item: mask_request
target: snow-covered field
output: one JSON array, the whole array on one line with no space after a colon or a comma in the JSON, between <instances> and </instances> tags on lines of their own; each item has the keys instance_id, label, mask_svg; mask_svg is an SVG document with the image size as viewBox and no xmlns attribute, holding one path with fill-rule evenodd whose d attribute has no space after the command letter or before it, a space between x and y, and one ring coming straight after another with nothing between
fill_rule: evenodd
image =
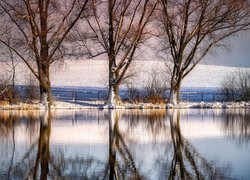
<instances>
[{"instance_id":1,"label":"snow-covered field","mask_svg":"<svg viewBox=\"0 0 250 180\"><path fill-rule=\"evenodd\" d=\"M51 69L51 82L52 86L57 87L102 87L100 88L107 87L108 68L107 61L101 60L80 60L76 61L67 61L62 65L54 64ZM186 78L183 82L183 87L220 87L222 81L224 77L237 71L240 68L232 67L221 66L205 65L198 65ZM136 86L140 87L141 83L146 80L150 75L150 71L155 70L161 72L165 67L164 62L160 61L150 61L136 61L133 63L131 73L137 72L133 78L133 82L135 82ZM22 85L26 84L30 74L30 72L24 64L19 63L17 70L17 76L16 80L17 84ZM7 76L9 68L2 64L0 65L1 69L0 74Z\"/></svg>"}]
</instances>

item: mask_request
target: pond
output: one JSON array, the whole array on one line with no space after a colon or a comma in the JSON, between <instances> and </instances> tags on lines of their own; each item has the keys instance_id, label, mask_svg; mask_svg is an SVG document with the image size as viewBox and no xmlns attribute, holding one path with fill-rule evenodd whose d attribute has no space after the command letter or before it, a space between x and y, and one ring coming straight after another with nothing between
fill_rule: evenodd
<instances>
[{"instance_id":1,"label":"pond","mask_svg":"<svg viewBox=\"0 0 250 180\"><path fill-rule=\"evenodd\" d=\"M250 109L222 109L218 110L206 109L184 109L182 110L59 110L49 112L43 111L0 111L0 179L153 179L250 179Z\"/></svg>"}]
</instances>

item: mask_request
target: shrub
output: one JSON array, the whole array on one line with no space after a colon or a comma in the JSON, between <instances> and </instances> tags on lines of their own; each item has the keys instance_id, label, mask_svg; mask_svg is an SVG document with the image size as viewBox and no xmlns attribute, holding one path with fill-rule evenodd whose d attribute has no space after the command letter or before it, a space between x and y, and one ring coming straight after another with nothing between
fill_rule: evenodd
<instances>
[{"instance_id":1,"label":"shrub","mask_svg":"<svg viewBox=\"0 0 250 180\"><path fill-rule=\"evenodd\" d=\"M152 69L152 70L149 74L148 78L144 81L144 88L146 92L146 98L148 102L155 103L163 103L166 92L169 88L169 84L168 77L165 73L161 71L156 69Z\"/></svg>"},{"instance_id":2,"label":"shrub","mask_svg":"<svg viewBox=\"0 0 250 180\"><path fill-rule=\"evenodd\" d=\"M19 101L19 93L17 89L16 90L15 86L11 85L10 80L11 79L1 76L0 81L0 100L3 101L8 101L9 104L11 104L15 103Z\"/></svg>"},{"instance_id":3,"label":"shrub","mask_svg":"<svg viewBox=\"0 0 250 180\"><path fill-rule=\"evenodd\" d=\"M25 101L31 102L30 101L38 100L39 98L39 89L37 81L33 76L34 75L31 75L27 78L26 79L25 88L24 97L23 97Z\"/></svg>"},{"instance_id":4,"label":"shrub","mask_svg":"<svg viewBox=\"0 0 250 180\"><path fill-rule=\"evenodd\" d=\"M240 101L244 100L245 101L249 101L250 99L250 70L238 70L233 74L229 75L224 78L221 84L222 86L222 92L226 101Z\"/></svg>"}]
</instances>

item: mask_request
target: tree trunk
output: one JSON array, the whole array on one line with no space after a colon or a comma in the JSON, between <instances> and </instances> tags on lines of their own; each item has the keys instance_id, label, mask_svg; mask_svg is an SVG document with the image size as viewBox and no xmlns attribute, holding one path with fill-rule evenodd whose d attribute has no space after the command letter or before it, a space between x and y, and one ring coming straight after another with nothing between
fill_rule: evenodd
<instances>
[{"instance_id":1,"label":"tree trunk","mask_svg":"<svg viewBox=\"0 0 250 180\"><path fill-rule=\"evenodd\" d=\"M13 68L12 79L12 97L15 101L16 96L15 85L15 74L16 76L15 68Z\"/></svg>"},{"instance_id":2,"label":"tree trunk","mask_svg":"<svg viewBox=\"0 0 250 180\"><path fill-rule=\"evenodd\" d=\"M169 103L170 103L174 105L175 105L179 104L180 100L180 92L181 84L181 80L179 80L175 83L171 83L170 98ZM181 79L180 77L179 79Z\"/></svg>"},{"instance_id":3,"label":"tree trunk","mask_svg":"<svg viewBox=\"0 0 250 180\"><path fill-rule=\"evenodd\" d=\"M49 72L49 68L46 66L41 67L43 68L39 68L39 79L40 95L40 102L45 109L49 109L52 104L51 89L50 79Z\"/></svg>"},{"instance_id":4,"label":"tree trunk","mask_svg":"<svg viewBox=\"0 0 250 180\"><path fill-rule=\"evenodd\" d=\"M109 93L108 100L106 104L108 107L109 108L114 108L118 105L120 104L121 100L120 101L119 90L119 85L117 84L110 84L109 87Z\"/></svg>"},{"instance_id":5,"label":"tree trunk","mask_svg":"<svg viewBox=\"0 0 250 180\"><path fill-rule=\"evenodd\" d=\"M40 102L46 109L50 108L51 104L52 106L51 90L50 84L45 82L46 83L40 84Z\"/></svg>"},{"instance_id":6,"label":"tree trunk","mask_svg":"<svg viewBox=\"0 0 250 180\"><path fill-rule=\"evenodd\" d=\"M178 104L179 104L180 100L180 92L181 84L183 77L183 73L184 72L180 71L180 67L176 66L175 65L174 69L171 79L171 83L170 98L169 103L175 106Z\"/></svg>"},{"instance_id":7,"label":"tree trunk","mask_svg":"<svg viewBox=\"0 0 250 180\"><path fill-rule=\"evenodd\" d=\"M108 99L106 103L107 107L110 108L115 108L116 105L115 100L115 90L114 85L110 83L109 86L109 92Z\"/></svg>"},{"instance_id":8,"label":"tree trunk","mask_svg":"<svg viewBox=\"0 0 250 180\"><path fill-rule=\"evenodd\" d=\"M115 67L114 59L111 64L109 66L109 94L108 99L106 103L106 106L109 108L116 108L116 104L117 106L120 102L119 91L119 85L121 84L117 83L116 65Z\"/></svg>"},{"instance_id":9,"label":"tree trunk","mask_svg":"<svg viewBox=\"0 0 250 180\"><path fill-rule=\"evenodd\" d=\"M117 83L114 85L115 99L116 104L120 105L121 101L121 99L119 93L119 89L120 85L121 84Z\"/></svg>"}]
</instances>

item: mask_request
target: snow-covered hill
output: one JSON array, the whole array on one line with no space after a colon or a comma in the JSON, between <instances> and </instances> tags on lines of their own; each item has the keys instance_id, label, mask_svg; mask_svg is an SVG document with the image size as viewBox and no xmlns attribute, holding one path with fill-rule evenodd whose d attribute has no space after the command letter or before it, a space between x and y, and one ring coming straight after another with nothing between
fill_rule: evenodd
<instances>
[{"instance_id":1,"label":"snow-covered hill","mask_svg":"<svg viewBox=\"0 0 250 180\"><path fill-rule=\"evenodd\" d=\"M62 65L54 64L51 70L51 82L52 86L63 86L86 87L106 87L107 83L108 72L108 68L107 61L101 60L86 60L84 61L67 61ZM229 74L235 73L239 68L231 67L220 66L206 65L198 65L186 78L183 82L183 87L220 87L223 78ZM132 68L131 73L137 72L133 80L139 87L141 82L148 78L152 69L158 72L165 68L164 62L160 61L135 61ZM26 84L27 80L29 76L30 72L25 65L20 63L17 70L17 79L16 77L17 84L21 85ZM7 76L8 67L1 64L0 68L2 76Z\"/></svg>"}]
</instances>

